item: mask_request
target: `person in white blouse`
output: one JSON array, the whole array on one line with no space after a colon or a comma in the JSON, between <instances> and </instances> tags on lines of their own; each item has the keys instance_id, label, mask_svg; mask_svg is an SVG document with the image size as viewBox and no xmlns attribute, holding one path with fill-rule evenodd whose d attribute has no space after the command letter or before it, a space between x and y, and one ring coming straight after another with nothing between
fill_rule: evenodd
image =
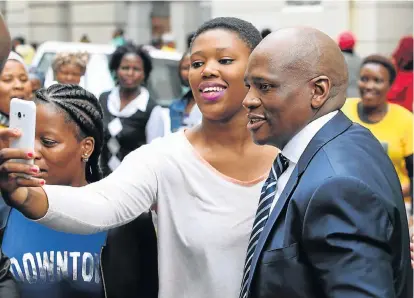
<instances>
[{"instance_id":1,"label":"person in white blouse","mask_svg":"<svg viewBox=\"0 0 414 298\"><path fill-rule=\"evenodd\" d=\"M129 154L115 171L100 182L77 188L44 185L44 181L35 177L29 180L16 179L14 173L21 172L31 173L29 167L11 162L9 158L29 158L26 152L5 148L0 153L0 188L5 196L6 201L30 218L58 230L76 233L93 233L126 224L156 203L158 215L159 298L236 298L239 294L248 240L263 183L278 152L277 148L254 145L247 127L248 120L242 102L247 92L243 79L250 53L261 41L260 33L251 23L235 18L216 18L203 24L196 33L191 48L190 86L197 104L203 115L202 122L199 126L172 134L143 146ZM17 137L18 133L8 130L0 133L0 137Z\"/></svg>"},{"instance_id":2,"label":"person in white blouse","mask_svg":"<svg viewBox=\"0 0 414 298\"><path fill-rule=\"evenodd\" d=\"M127 45L119 46L112 55L109 64L109 68L115 77L116 85L111 91L102 93L99 99L104 112L105 136L105 144L102 152L101 159L102 169L106 176L117 168L126 155L145 144L151 143L155 139L159 137L163 137L165 133L164 128L165 127L162 109L151 97L145 85L151 74L152 68L152 64L150 56L142 46L136 46L128 43Z\"/></svg>"}]
</instances>

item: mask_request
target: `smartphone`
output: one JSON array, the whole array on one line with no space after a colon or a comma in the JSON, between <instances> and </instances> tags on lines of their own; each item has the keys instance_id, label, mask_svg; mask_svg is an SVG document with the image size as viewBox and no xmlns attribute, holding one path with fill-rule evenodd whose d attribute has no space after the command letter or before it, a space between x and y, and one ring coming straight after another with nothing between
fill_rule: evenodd
<instances>
[{"instance_id":1,"label":"smartphone","mask_svg":"<svg viewBox=\"0 0 414 298\"><path fill-rule=\"evenodd\" d=\"M21 137L12 141L10 147L13 148L22 149L34 152L35 137L36 115L36 106L34 102L20 99L16 98L12 98L10 105L10 123L9 128L18 129L21 131ZM13 161L27 164L31 165L35 164L33 159L30 160L18 159Z\"/></svg>"}]
</instances>

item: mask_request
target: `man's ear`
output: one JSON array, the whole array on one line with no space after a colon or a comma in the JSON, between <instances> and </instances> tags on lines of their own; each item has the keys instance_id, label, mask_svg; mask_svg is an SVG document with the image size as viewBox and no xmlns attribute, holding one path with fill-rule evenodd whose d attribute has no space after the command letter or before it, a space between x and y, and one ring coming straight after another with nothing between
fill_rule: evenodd
<instances>
[{"instance_id":1,"label":"man's ear","mask_svg":"<svg viewBox=\"0 0 414 298\"><path fill-rule=\"evenodd\" d=\"M311 102L311 105L313 109L319 109L326 101L329 97L329 95L331 87L331 83L330 79L326 76L319 76L311 80L311 84L313 85L313 94Z\"/></svg>"}]
</instances>

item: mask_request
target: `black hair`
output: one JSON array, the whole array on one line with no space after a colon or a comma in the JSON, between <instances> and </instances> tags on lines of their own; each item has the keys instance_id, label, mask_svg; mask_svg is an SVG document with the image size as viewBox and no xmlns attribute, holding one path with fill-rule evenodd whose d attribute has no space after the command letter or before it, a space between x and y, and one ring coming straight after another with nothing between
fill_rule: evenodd
<instances>
[{"instance_id":1,"label":"black hair","mask_svg":"<svg viewBox=\"0 0 414 298\"><path fill-rule=\"evenodd\" d=\"M230 31L236 33L239 37L252 51L262 40L261 34L255 26L249 22L237 18L231 17L219 17L208 21L201 25L195 33L192 39L191 45L193 44L195 39L201 34L207 31L217 29L222 29Z\"/></svg>"},{"instance_id":2,"label":"black hair","mask_svg":"<svg viewBox=\"0 0 414 298\"><path fill-rule=\"evenodd\" d=\"M191 45L192 40L195 34L195 32L192 32L188 34L187 37L187 49L189 49Z\"/></svg>"},{"instance_id":3,"label":"black hair","mask_svg":"<svg viewBox=\"0 0 414 298\"><path fill-rule=\"evenodd\" d=\"M188 82L185 82L182 77L181 74L181 67L184 60L190 53L190 51L188 50L184 52L180 61L179 62L178 72L180 81L182 85L188 85Z\"/></svg>"},{"instance_id":4,"label":"black hair","mask_svg":"<svg viewBox=\"0 0 414 298\"><path fill-rule=\"evenodd\" d=\"M156 48L161 48L162 46L162 42L161 38L153 38L151 41L151 45Z\"/></svg>"},{"instance_id":5,"label":"black hair","mask_svg":"<svg viewBox=\"0 0 414 298\"><path fill-rule=\"evenodd\" d=\"M87 137L93 137L95 141L94 150L86 164L86 180L91 183L98 181L102 178L102 173L99 166L99 158L102 150L104 139L104 135L103 112L99 102L95 96L78 85L66 84L55 84L47 88L42 88L35 92L34 97L34 102L41 104L52 104L60 110L65 113L67 120L75 124L78 128L78 132L77 139L81 140Z\"/></svg>"},{"instance_id":6,"label":"black hair","mask_svg":"<svg viewBox=\"0 0 414 298\"><path fill-rule=\"evenodd\" d=\"M391 60L384 56L375 54L376 55L371 55L364 58L361 64L361 68L366 64L372 63L381 65L386 68L389 74L389 82L391 86L394 81L396 76L396 70Z\"/></svg>"},{"instance_id":7,"label":"black hair","mask_svg":"<svg viewBox=\"0 0 414 298\"><path fill-rule=\"evenodd\" d=\"M341 51L345 53L354 54L354 50L352 49L341 49Z\"/></svg>"},{"instance_id":8,"label":"black hair","mask_svg":"<svg viewBox=\"0 0 414 298\"><path fill-rule=\"evenodd\" d=\"M264 38L271 33L272 33L271 29L267 28L266 28L262 30L261 33L262 38Z\"/></svg>"},{"instance_id":9,"label":"black hair","mask_svg":"<svg viewBox=\"0 0 414 298\"><path fill-rule=\"evenodd\" d=\"M31 45L35 51L36 50L37 50L38 47L38 43L36 42L32 42Z\"/></svg>"},{"instance_id":10,"label":"black hair","mask_svg":"<svg viewBox=\"0 0 414 298\"><path fill-rule=\"evenodd\" d=\"M124 30L121 28L117 28L115 31L115 33L120 35L121 36L125 35L124 34Z\"/></svg>"},{"instance_id":11,"label":"black hair","mask_svg":"<svg viewBox=\"0 0 414 298\"><path fill-rule=\"evenodd\" d=\"M24 45L26 42L25 38L22 36L18 36L16 37L12 40L17 41L21 44Z\"/></svg>"},{"instance_id":12,"label":"black hair","mask_svg":"<svg viewBox=\"0 0 414 298\"><path fill-rule=\"evenodd\" d=\"M112 55L109 62L109 69L114 76L117 81L117 76L116 72L120 66L122 60L125 55L131 53L136 55L140 57L143 61L144 75L145 75L144 82L145 84L148 80L152 69L152 63L151 58L147 52L142 45L137 46L129 42L128 44L117 47L115 51Z\"/></svg>"}]
</instances>

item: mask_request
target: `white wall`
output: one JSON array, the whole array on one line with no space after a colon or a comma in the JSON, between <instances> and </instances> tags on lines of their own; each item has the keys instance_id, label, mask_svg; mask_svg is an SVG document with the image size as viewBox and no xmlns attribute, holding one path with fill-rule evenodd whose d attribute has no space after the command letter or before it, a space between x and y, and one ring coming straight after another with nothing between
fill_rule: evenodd
<instances>
[{"instance_id":1,"label":"white wall","mask_svg":"<svg viewBox=\"0 0 414 298\"><path fill-rule=\"evenodd\" d=\"M90 40L95 43L109 43L112 38L112 34L116 27L119 25L116 13L118 8L116 2L95 2L87 1L83 3L80 1L72 1L70 7L70 25L68 29L70 30L70 39L73 41L79 41L83 34L87 34Z\"/></svg>"},{"instance_id":2,"label":"white wall","mask_svg":"<svg viewBox=\"0 0 414 298\"><path fill-rule=\"evenodd\" d=\"M9 28L10 33L12 37L18 35L23 36L27 38L30 36L29 23L28 25L29 16L28 1L7 1L5 6L6 14L5 18Z\"/></svg>"},{"instance_id":3,"label":"white wall","mask_svg":"<svg viewBox=\"0 0 414 298\"><path fill-rule=\"evenodd\" d=\"M322 1L321 7L312 7L297 9L286 6L284 1L265 1L261 0L257 1L253 0L249 1L223 0L212 0L212 17L227 16L232 16L247 20L251 22L260 30L266 28L270 28L274 30L279 28L299 25L310 26L320 29L329 35L335 37L342 31L349 27L349 5L348 1Z\"/></svg>"},{"instance_id":4,"label":"white wall","mask_svg":"<svg viewBox=\"0 0 414 298\"><path fill-rule=\"evenodd\" d=\"M409 0L400 1L390 0L380 0L376 1L370 0L324 0L319 7L295 8L286 6L284 1L246 0L242 1L232 0L211 0L212 17L227 16L238 17L250 21L260 30L267 27L274 30L283 27L302 25L316 27L336 40L339 34L347 29L353 31L358 41L356 50L363 56L373 53L389 55L393 51L402 35L413 34L413 2Z\"/></svg>"},{"instance_id":5,"label":"white wall","mask_svg":"<svg viewBox=\"0 0 414 298\"><path fill-rule=\"evenodd\" d=\"M400 38L405 35L413 34L413 5L412 1L354 1L351 10L352 27L351 28L358 38L357 51L363 56L374 53L378 53L387 55L391 54L397 45Z\"/></svg>"},{"instance_id":6,"label":"white wall","mask_svg":"<svg viewBox=\"0 0 414 298\"><path fill-rule=\"evenodd\" d=\"M210 10L210 5L204 5L203 3L195 1L175 1L170 4L170 15L171 29L173 34L176 41L176 45L178 50L183 51L187 50L186 49L187 34L190 32L196 31L199 26L210 18L211 13Z\"/></svg>"},{"instance_id":7,"label":"white wall","mask_svg":"<svg viewBox=\"0 0 414 298\"><path fill-rule=\"evenodd\" d=\"M358 38L357 50L362 56L372 53L390 54L402 36L413 32L413 2L409 0L322 0L321 5L315 9L292 9L286 6L284 0L206 0L202 1L173 1L170 6L171 28L174 35L179 49L184 51L186 35L192 31L209 18L221 16L234 16L251 21L259 30L268 27L274 30L285 26L306 25L316 27L336 39L339 33L346 30L352 30ZM21 1L14 0L6 2L6 17L12 36L23 35L28 41L63 40L78 41L85 32L93 42L102 43L110 42L113 31L118 27L124 27L127 37L141 43L148 42L150 38L151 26L150 15L153 3L149 1L71 1L66 5L60 1Z\"/></svg>"}]
</instances>

